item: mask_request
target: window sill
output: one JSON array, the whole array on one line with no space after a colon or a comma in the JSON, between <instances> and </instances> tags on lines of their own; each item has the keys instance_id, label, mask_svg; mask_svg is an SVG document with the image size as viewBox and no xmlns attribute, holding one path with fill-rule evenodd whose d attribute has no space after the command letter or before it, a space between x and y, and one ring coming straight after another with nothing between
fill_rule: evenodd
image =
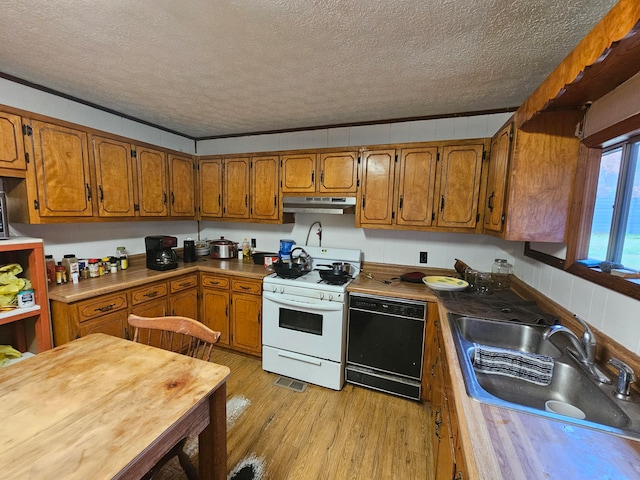
<instances>
[{"instance_id":1,"label":"window sill","mask_svg":"<svg viewBox=\"0 0 640 480\"><path fill-rule=\"evenodd\" d=\"M524 254L528 257L533 258L552 267L560 269L591 282L635 299L640 301L640 278L625 278L603 272L600 268L591 268L575 263L567 265L565 261L554 256L539 252L531 249L528 242L525 242Z\"/></svg>"}]
</instances>

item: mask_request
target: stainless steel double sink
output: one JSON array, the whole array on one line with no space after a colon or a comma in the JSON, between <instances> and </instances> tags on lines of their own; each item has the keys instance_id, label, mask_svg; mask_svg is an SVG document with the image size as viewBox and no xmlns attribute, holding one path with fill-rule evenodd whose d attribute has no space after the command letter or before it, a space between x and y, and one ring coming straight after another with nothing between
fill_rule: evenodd
<instances>
[{"instance_id":1,"label":"stainless steel double sink","mask_svg":"<svg viewBox=\"0 0 640 480\"><path fill-rule=\"evenodd\" d=\"M542 416L630 438L640 439L640 405L637 397L631 396L630 400L620 400L614 396L614 387L594 381L566 350L571 345L564 336L543 337L546 326L520 323L515 321L497 321L449 313L449 321L468 395L481 402ZM472 365L476 344L545 355L552 358L554 362L552 379L549 385L543 386L518 378L476 371ZM565 409L548 408L552 405L569 406ZM573 411L580 412L579 416L574 416Z\"/></svg>"}]
</instances>

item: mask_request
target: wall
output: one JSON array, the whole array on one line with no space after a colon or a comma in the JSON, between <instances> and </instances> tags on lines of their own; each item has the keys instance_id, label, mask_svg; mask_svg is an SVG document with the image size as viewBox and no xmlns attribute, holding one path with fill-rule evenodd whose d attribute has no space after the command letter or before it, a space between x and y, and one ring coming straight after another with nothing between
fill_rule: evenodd
<instances>
[{"instance_id":1,"label":"wall","mask_svg":"<svg viewBox=\"0 0 640 480\"><path fill-rule=\"evenodd\" d=\"M190 154L195 153L195 145L193 140L158 129L72 101L14 82L0 78L0 104L59 119L159 146Z\"/></svg>"},{"instance_id":2,"label":"wall","mask_svg":"<svg viewBox=\"0 0 640 480\"><path fill-rule=\"evenodd\" d=\"M585 281L524 256L522 242L506 242L488 236L476 235L354 229L354 215L298 215L295 224L275 226L222 222L143 222L49 225L44 226L11 224L11 234L45 238L45 252L59 259L63 254L72 253L82 257L114 254L116 246L125 245L130 253L143 253L145 235L171 234L178 237L180 246L185 238L218 238L222 236L240 242L244 237L257 239L258 249L277 251L279 238L292 238L299 244L304 244L311 224L319 219L323 228L323 245L362 249L366 260L419 267L418 251L429 251L428 266L452 268L456 257L478 269L489 270L494 258L507 258L514 266L516 275L569 310L579 314L586 320L634 352L640 355L640 330L636 325L639 302ZM196 146L199 155L253 152L286 149L335 147L485 137L492 136L508 118L508 114L492 115L319 130L202 141ZM0 79L0 103L81 124L176 150L192 153L191 141L90 108ZM316 245L315 225L311 231L309 244Z\"/></svg>"}]
</instances>

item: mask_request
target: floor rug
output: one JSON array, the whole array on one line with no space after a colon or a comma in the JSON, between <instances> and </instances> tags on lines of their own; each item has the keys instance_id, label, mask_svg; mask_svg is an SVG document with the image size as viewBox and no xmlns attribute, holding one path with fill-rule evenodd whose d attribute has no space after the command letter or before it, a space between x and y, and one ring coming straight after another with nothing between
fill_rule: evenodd
<instances>
[{"instance_id":1,"label":"floor rug","mask_svg":"<svg viewBox=\"0 0 640 480\"><path fill-rule=\"evenodd\" d=\"M265 467L265 460L254 455L250 455L239 462L228 475L228 480L259 480L263 478ZM233 396L227 402L227 432L233 427L238 419L250 404L249 400L242 396ZM164 466L155 478L158 480L181 480L187 478L175 457ZM197 466L198 454L198 440L196 436L187 440L183 449L192 460L193 464Z\"/></svg>"}]
</instances>

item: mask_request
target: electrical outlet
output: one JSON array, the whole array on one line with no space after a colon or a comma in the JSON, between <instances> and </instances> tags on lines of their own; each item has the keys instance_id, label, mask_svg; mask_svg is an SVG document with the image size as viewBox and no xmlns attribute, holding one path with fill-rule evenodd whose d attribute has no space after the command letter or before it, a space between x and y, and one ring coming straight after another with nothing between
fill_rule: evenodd
<instances>
[{"instance_id":1,"label":"electrical outlet","mask_svg":"<svg viewBox=\"0 0 640 480\"><path fill-rule=\"evenodd\" d=\"M423 263L424 264L428 263L428 252L424 251L423 251L419 253L419 263Z\"/></svg>"}]
</instances>

